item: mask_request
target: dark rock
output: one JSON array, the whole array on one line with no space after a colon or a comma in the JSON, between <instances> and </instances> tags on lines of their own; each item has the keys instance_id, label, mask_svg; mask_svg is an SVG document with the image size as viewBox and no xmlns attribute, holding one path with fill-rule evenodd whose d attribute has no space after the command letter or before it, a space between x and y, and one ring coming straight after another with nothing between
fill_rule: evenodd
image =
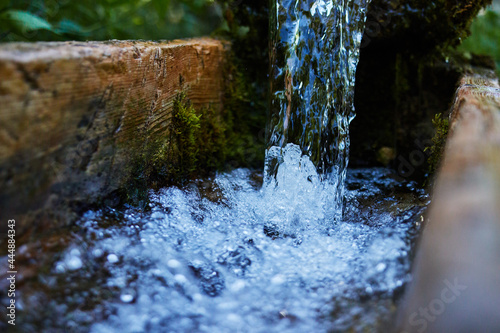
<instances>
[{"instance_id":1,"label":"dark rock","mask_svg":"<svg viewBox=\"0 0 500 333\"><path fill-rule=\"evenodd\" d=\"M190 263L189 266L193 273L199 280L199 285L202 291L206 294L213 297L220 295L225 288L225 283L223 278L221 274L213 267L209 264L199 260L195 260Z\"/></svg>"},{"instance_id":2,"label":"dark rock","mask_svg":"<svg viewBox=\"0 0 500 333\"><path fill-rule=\"evenodd\" d=\"M368 9L365 32L360 52L360 58L356 73L355 100L356 117L351 125L351 166L373 166L387 163L398 171L398 176L405 179L413 179L421 181L427 176L429 151L424 149L432 144L431 140L435 130L431 121L439 112L446 116L452 101L457 82L467 66L462 58L447 51L447 47L456 45L467 36L470 24L481 8L491 2L487 0L459 1L383 0L373 0ZM390 159L380 157L380 149L391 149L394 153Z\"/></svg>"},{"instance_id":3,"label":"dark rock","mask_svg":"<svg viewBox=\"0 0 500 333\"><path fill-rule=\"evenodd\" d=\"M366 29L363 39L362 47L381 47L401 51L408 51L415 54L421 54L426 53L438 46L445 45L458 45L469 33L469 28L472 20L482 8L491 3L491 0L476 0L458 1L440 0L434 1L412 0L373 0L368 8L366 23Z\"/></svg>"}]
</instances>

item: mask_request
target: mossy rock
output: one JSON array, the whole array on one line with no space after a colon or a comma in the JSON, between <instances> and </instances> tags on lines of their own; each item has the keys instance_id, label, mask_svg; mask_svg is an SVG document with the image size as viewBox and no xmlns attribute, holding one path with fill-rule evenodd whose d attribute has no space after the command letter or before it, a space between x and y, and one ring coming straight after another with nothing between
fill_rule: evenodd
<instances>
[{"instance_id":1,"label":"mossy rock","mask_svg":"<svg viewBox=\"0 0 500 333\"><path fill-rule=\"evenodd\" d=\"M491 2L486 0L470 1L451 1L447 0L429 1L414 0L404 1L373 0L369 7L356 77L355 100L356 117L351 125L351 165L360 166L381 165L377 153L381 149L391 148L395 152L393 160L389 163L401 177L417 180L423 182L429 174L428 160L431 153L427 147L433 146L432 138L436 132L432 122L436 114L448 114L459 79L477 57L466 59L450 50L450 46L456 45L469 34L469 28L472 20L483 7Z\"/></svg>"},{"instance_id":2,"label":"mossy rock","mask_svg":"<svg viewBox=\"0 0 500 333\"><path fill-rule=\"evenodd\" d=\"M367 16L363 46L375 45L386 48L420 54L426 53L438 46L455 46L468 36L471 23L481 9L490 4L492 0L468 0L464 1L446 0L427 1L421 0L373 0L369 6Z\"/></svg>"}]
</instances>

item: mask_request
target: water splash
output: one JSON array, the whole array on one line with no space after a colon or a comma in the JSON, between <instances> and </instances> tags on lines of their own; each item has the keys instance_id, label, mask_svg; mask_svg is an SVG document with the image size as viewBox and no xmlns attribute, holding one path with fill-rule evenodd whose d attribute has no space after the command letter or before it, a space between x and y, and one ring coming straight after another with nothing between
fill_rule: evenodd
<instances>
[{"instance_id":1,"label":"water splash","mask_svg":"<svg viewBox=\"0 0 500 333\"><path fill-rule=\"evenodd\" d=\"M287 159L286 154L296 154L296 146L300 147L301 152L315 167L317 173L312 177L328 183L328 191L335 193L328 204L330 213L329 219L336 221L340 220L344 193L344 183L348 161L349 139L349 124L355 115L353 101L356 66L358 62L360 45L366 16L366 10L369 0L272 0L271 7L271 112L268 128L270 138L266 155L265 187L281 187L287 176L280 176L287 168L283 163ZM306 164L305 173L311 173L309 164L302 160L299 165Z\"/></svg>"},{"instance_id":2,"label":"water splash","mask_svg":"<svg viewBox=\"0 0 500 333\"><path fill-rule=\"evenodd\" d=\"M331 203L337 200L339 195L336 184L336 178L331 178L327 181L322 181L321 177L308 155L303 155L299 145L289 144L284 148L272 147L267 152L268 159L278 161L279 165L275 176L268 179L262 189L262 193L264 206L262 220L266 222L268 227L272 228L281 235L301 233L305 229L323 231L326 227L323 222L326 218L331 221L340 219L340 209ZM268 174L269 167L266 163L265 173Z\"/></svg>"},{"instance_id":3,"label":"water splash","mask_svg":"<svg viewBox=\"0 0 500 333\"><path fill-rule=\"evenodd\" d=\"M269 201L260 191L262 174L238 168L229 174L218 174L215 179L200 180L181 189L174 187L149 192L150 206L146 211L131 207L121 210L107 208L86 212L76 223L77 227L72 232L57 230L27 245L20 246L18 254L19 271L25 272L20 278L16 298L20 331L25 332L170 332L343 332L350 331L363 332L384 331L384 325L391 322L398 295L409 280L410 257L424 207L428 202L428 195L413 184L399 183L388 169L349 170L346 179L346 209L343 220L330 231L320 224L324 214L315 201L307 201L308 195L318 196L314 188L321 185L318 179L299 179L297 183L303 184L301 198L283 197L288 200L306 201L289 213L290 208L283 207L284 221L277 230L270 227ZM315 168L297 147L283 163L297 172L299 166ZM301 227L297 229L294 216L302 217ZM0 298L0 303L6 305L7 297Z\"/></svg>"},{"instance_id":4,"label":"water splash","mask_svg":"<svg viewBox=\"0 0 500 333\"><path fill-rule=\"evenodd\" d=\"M348 125L354 114L352 100L354 77L366 1L284 1L276 7L278 33L294 37L276 46L283 49L272 51L276 60L285 61L282 66L274 66L273 84L274 90L270 145L267 151L265 186L261 189L252 172L244 169L218 175L207 191L205 182L182 189L173 187L150 192L150 209L145 212L137 209L88 211L77 223L79 227L69 247L62 253L57 253L50 265L37 276L40 286L26 284L19 297L20 323L31 330L108 333L113 332L273 332L380 331L391 320L395 307L395 297L409 280L410 257L423 208L428 202L428 196L414 187L398 183L387 169L352 170L346 175L348 144ZM340 219L340 200L345 197L348 202L343 222L331 229L323 221ZM289 14L292 22L284 22ZM344 177L348 186L344 191Z\"/></svg>"}]
</instances>

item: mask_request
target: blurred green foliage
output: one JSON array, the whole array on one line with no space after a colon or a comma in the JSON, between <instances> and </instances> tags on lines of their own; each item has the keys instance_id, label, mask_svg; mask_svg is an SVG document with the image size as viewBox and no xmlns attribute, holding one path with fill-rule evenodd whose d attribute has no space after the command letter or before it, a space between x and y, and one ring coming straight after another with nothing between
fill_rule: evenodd
<instances>
[{"instance_id":1,"label":"blurred green foliage","mask_svg":"<svg viewBox=\"0 0 500 333\"><path fill-rule=\"evenodd\" d=\"M482 54L492 56L496 62L497 72L500 77L500 12L489 9L484 12L484 14L478 16L471 25L471 35L462 43L458 49L466 53Z\"/></svg>"},{"instance_id":2,"label":"blurred green foliage","mask_svg":"<svg viewBox=\"0 0 500 333\"><path fill-rule=\"evenodd\" d=\"M78 40L137 39L153 40L182 38L206 35L219 28L224 23L221 6L213 0L107 0L85 1L57 0L0 0L0 41L45 41Z\"/></svg>"}]
</instances>

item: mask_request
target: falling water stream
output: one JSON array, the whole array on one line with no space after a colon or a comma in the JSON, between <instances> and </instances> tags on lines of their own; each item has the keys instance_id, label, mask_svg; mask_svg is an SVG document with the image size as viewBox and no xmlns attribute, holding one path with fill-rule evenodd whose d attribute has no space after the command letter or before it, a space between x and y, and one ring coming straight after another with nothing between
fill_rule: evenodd
<instances>
[{"instance_id":1,"label":"falling water stream","mask_svg":"<svg viewBox=\"0 0 500 333\"><path fill-rule=\"evenodd\" d=\"M279 169L287 169L286 154L294 154L297 147L301 152L299 168L308 169L310 179L320 183L314 189L323 192L322 198L314 198L320 200L329 221L340 221L344 194L344 182L348 160L349 144L349 124L354 117L354 95L355 73L359 57L359 52L369 0L278 0L271 2L271 109L269 125L269 147L266 152L265 187L283 185L289 171ZM295 155L292 160L298 160Z\"/></svg>"},{"instance_id":2,"label":"falling water stream","mask_svg":"<svg viewBox=\"0 0 500 333\"><path fill-rule=\"evenodd\" d=\"M120 210L105 208L86 212L71 231L43 237L18 249L20 280L18 299L18 332L272 332L382 331L391 322L399 295L410 278L409 270L415 237L419 230L423 212L429 200L428 195L411 182L402 182L387 168L346 170L349 141L348 126L353 117L353 87L367 0L278 0L272 6L272 65L272 112L269 126L270 142L266 154L265 174L255 170L238 169L194 182L184 187L171 187L149 192L149 208L141 210L131 207Z\"/></svg>"}]
</instances>

